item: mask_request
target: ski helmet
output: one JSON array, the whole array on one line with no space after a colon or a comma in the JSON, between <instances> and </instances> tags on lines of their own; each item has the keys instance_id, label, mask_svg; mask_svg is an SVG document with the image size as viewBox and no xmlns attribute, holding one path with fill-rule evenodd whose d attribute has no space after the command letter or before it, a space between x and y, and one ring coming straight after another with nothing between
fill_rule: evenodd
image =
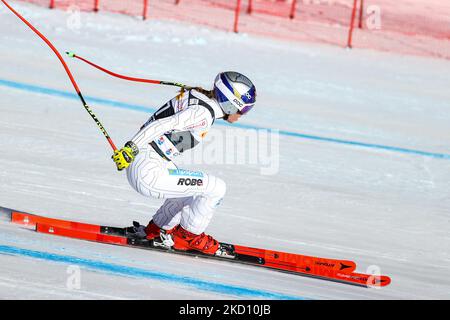
<instances>
[{"instance_id":1,"label":"ski helmet","mask_svg":"<svg viewBox=\"0 0 450 320\"><path fill-rule=\"evenodd\" d=\"M228 115L238 113L244 114L253 108L256 100L256 89L253 83L245 76L237 72L230 71L224 72L218 74L215 80L213 89L214 95L225 114Z\"/></svg>"}]
</instances>

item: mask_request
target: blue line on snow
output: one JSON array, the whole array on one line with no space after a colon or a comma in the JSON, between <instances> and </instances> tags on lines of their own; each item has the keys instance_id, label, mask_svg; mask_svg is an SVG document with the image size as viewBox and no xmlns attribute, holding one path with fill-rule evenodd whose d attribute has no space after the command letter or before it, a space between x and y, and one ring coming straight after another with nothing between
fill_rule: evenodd
<instances>
[{"instance_id":1,"label":"blue line on snow","mask_svg":"<svg viewBox=\"0 0 450 320\"><path fill-rule=\"evenodd\" d=\"M436 153L405 148L389 146L377 144L366 143L355 141L332 138L310 135L290 131L278 130L279 134L283 135L318 141L335 143L360 147L389 151L408 154L412 154L441 159L450 159L450 154L440 153ZM0 85L3 86L26 91L77 100L79 98L76 94L59 90L33 85L0 79ZM134 104L130 104L112 100L86 96L86 100L97 103L111 106L119 108L149 113L153 113L156 109ZM241 124L236 124L232 126L244 129L263 130L273 130L266 128L250 125ZM222 125L228 125L225 121Z\"/></svg>"},{"instance_id":2,"label":"blue line on snow","mask_svg":"<svg viewBox=\"0 0 450 320\"><path fill-rule=\"evenodd\" d=\"M216 283L184 276L165 273L127 266L114 264L93 260L38 251L20 248L12 246L0 245L0 253L26 257L54 262L72 264L87 268L125 276L129 276L155 280L164 281L190 286L200 290L235 296L287 300L303 300L308 298L301 297L297 297L260 290L231 285Z\"/></svg>"}]
</instances>

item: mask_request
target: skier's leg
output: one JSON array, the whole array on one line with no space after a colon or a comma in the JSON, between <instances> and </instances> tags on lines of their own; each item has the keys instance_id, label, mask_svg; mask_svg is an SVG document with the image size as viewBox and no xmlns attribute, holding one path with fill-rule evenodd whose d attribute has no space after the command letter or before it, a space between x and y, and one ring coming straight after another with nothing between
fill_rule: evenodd
<instances>
[{"instance_id":1,"label":"skier's leg","mask_svg":"<svg viewBox=\"0 0 450 320\"><path fill-rule=\"evenodd\" d=\"M185 197L177 197L167 198L163 205L160 207L152 219L155 224L164 230L171 230L179 224L181 219L181 214L183 207L188 206L193 200L193 196L189 196ZM169 162L165 167L168 172L173 172L178 169L173 162ZM165 180L163 172L162 174L162 181ZM160 188L164 188L165 187L157 186Z\"/></svg>"},{"instance_id":2,"label":"skier's leg","mask_svg":"<svg viewBox=\"0 0 450 320\"><path fill-rule=\"evenodd\" d=\"M127 177L130 185L139 193L147 197L154 197L159 198L163 197L159 193L152 190L152 185L166 168L168 162L161 158L156 152L149 150L142 150L135 158L131 165L127 169Z\"/></svg>"},{"instance_id":3,"label":"skier's leg","mask_svg":"<svg viewBox=\"0 0 450 320\"><path fill-rule=\"evenodd\" d=\"M221 203L226 191L226 185L224 181L212 175L208 175L208 186L202 195L198 195L193 197L189 205L182 208L180 225L186 230L195 234L200 234L205 231L210 222L216 207Z\"/></svg>"},{"instance_id":4,"label":"skier's leg","mask_svg":"<svg viewBox=\"0 0 450 320\"><path fill-rule=\"evenodd\" d=\"M161 194L168 198L153 218L154 222L165 230L171 229L181 222L182 227L193 233L200 234L204 232L210 221L216 208L220 203L225 194L226 186L223 180L214 176L201 172L195 172L179 169L170 168L159 176L158 180L153 186L153 190L157 190Z\"/></svg>"},{"instance_id":5,"label":"skier's leg","mask_svg":"<svg viewBox=\"0 0 450 320\"><path fill-rule=\"evenodd\" d=\"M181 222L171 233L174 241L173 247L178 250L198 250L207 254L215 254L219 248L219 243L212 237L204 233L207 227L210 222L216 207L219 205L226 192L226 185L220 178L201 172L192 172L176 169L162 173L157 182L153 187L158 191L162 189L166 190L165 195L178 198L173 198L166 202L160 209L161 215L166 209L172 214L181 208L180 212L176 213L173 217L171 221L175 223ZM192 195L188 197L182 197L182 195ZM169 205L174 209L171 212Z\"/></svg>"},{"instance_id":6,"label":"skier's leg","mask_svg":"<svg viewBox=\"0 0 450 320\"><path fill-rule=\"evenodd\" d=\"M164 229L168 230L180 221L186 230L196 234L202 233L206 228L212 217L215 207L219 204L225 193L226 189L225 183L219 178L200 172L196 172L178 169L172 162L168 162L162 159L154 152L150 150L149 151L140 153L135 159L131 166L127 170L127 174L130 184L135 190L144 195L160 198L169 198L158 211L154 218L158 225Z\"/></svg>"},{"instance_id":7,"label":"skier's leg","mask_svg":"<svg viewBox=\"0 0 450 320\"><path fill-rule=\"evenodd\" d=\"M180 222L182 209L193 201L193 197L192 196L188 197L176 198L171 198L167 199L162 206L161 206L153 217L153 221L156 225L165 230L170 230L177 226Z\"/></svg>"}]
</instances>

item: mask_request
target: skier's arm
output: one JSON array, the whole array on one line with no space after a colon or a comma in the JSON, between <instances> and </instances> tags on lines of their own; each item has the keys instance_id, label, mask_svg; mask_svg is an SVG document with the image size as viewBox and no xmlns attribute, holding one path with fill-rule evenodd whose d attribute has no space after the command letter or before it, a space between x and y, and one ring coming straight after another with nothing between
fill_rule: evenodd
<instances>
[{"instance_id":1,"label":"skier's arm","mask_svg":"<svg viewBox=\"0 0 450 320\"><path fill-rule=\"evenodd\" d=\"M188 130L206 118L210 114L207 110L199 106L194 106L177 113L172 116L160 119L152 122L137 133L130 141L135 144L138 149L143 149L151 142L165 133L173 130L177 130L181 131Z\"/></svg>"},{"instance_id":2,"label":"skier's arm","mask_svg":"<svg viewBox=\"0 0 450 320\"><path fill-rule=\"evenodd\" d=\"M185 130L199 122L204 120L208 112L201 108L191 107L170 117L160 119L152 122L141 130L129 141L125 145L121 150L117 150L112 157L117 166L118 171L122 170L130 165L139 151L145 148L148 144L162 135L166 132L173 130Z\"/></svg>"}]
</instances>

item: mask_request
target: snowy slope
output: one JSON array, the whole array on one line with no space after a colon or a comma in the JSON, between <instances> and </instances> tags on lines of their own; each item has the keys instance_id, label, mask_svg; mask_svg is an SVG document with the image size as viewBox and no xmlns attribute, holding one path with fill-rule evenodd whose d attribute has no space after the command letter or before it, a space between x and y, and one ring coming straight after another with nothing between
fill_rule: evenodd
<instances>
[{"instance_id":1,"label":"snowy slope","mask_svg":"<svg viewBox=\"0 0 450 320\"><path fill-rule=\"evenodd\" d=\"M177 298L207 299L226 298L336 299L448 298L450 289L450 238L448 232L450 225L450 142L447 138L450 133L450 61L445 61L360 50L349 52L339 48L307 44L294 44L243 35L224 33L195 26L157 21L143 22L133 18L117 15L81 13L81 28L74 28L65 12L11 2L63 51L72 50L118 72L209 87L217 72L232 69L241 71L255 81L258 89L258 108L243 119L239 129L218 124L211 133L210 143L245 127L256 134L255 127L281 130L271 158L278 171L273 175L262 175L261 168L269 164L222 164L193 162L189 154L178 163L186 168L201 168L222 177L228 184L227 196L207 231L221 240L300 253L355 260L362 272L374 264L392 278L392 285L381 290L360 288L247 267L103 245L41 235L0 221L0 298ZM111 149L78 101L62 68L48 48L15 17L0 5L0 160L0 206L72 220L121 226L136 220L146 223L162 201L142 197L130 188L124 174L116 172L110 159ZM176 93L173 88L135 84L111 78L76 61L67 60L87 100L118 145L128 140L153 111ZM81 259L81 290L67 290L67 267L75 263L76 258Z\"/></svg>"}]
</instances>

